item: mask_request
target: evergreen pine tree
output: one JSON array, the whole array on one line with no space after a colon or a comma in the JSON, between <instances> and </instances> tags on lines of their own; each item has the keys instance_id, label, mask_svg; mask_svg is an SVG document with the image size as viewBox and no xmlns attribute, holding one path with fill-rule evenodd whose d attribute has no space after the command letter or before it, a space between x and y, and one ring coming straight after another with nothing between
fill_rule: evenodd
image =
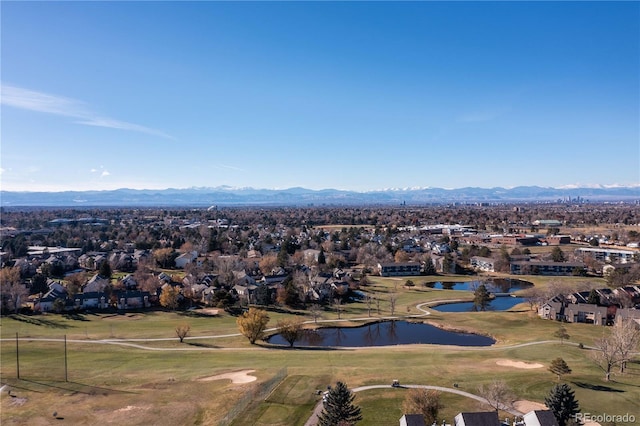
<instances>
[{"instance_id":1,"label":"evergreen pine tree","mask_svg":"<svg viewBox=\"0 0 640 426\"><path fill-rule=\"evenodd\" d=\"M559 381L561 380L562 376L566 374L570 374L572 370L569 367L565 361L561 358L555 358L551 363L549 367L549 371L557 375Z\"/></svg>"},{"instance_id":2,"label":"evergreen pine tree","mask_svg":"<svg viewBox=\"0 0 640 426\"><path fill-rule=\"evenodd\" d=\"M476 310L485 311L490 302L491 298L490 294L483 283L474 291L474 298L473 303Z\"/></svg>"},{"instance_id":3,"label":"evergreen pine tree","mask_svg":"<svg viewBox=\"0 0 640 426\"><path fill-rule=\"evenodd\" d=\"M323 265L326 264L326 257L323 248L321 248L318 257L318 263L319 265Z\"/></svg>"},{"instance_id":4,"label":"evergreen pine tree","mask_svg":"<svg viewBox=\"0 0 640 426\"><path fill-rule=\"evenodd\" d=\"M424 275L436 275L437 273L436 269L432 261L430 255L425 258L424 268L424 272L423 270Z\"/></svg>"},{"instance_id":5,"label":"evergreen pine tree","mask_svg":"<svg viewBox=\"0 0 640 426\"><path fill-rule=\"evenodd\" d=\"M552 334L554 335L552 336L559 338L561 341L562 345L564 340L569 340L570 336L564 326L560 326L558 330Z\"/></svg>"},{"instance_id":6,"label":"evergreen pine tree","mask_svg":"<svg viewBox=\"0 0 640 426\"><path fill-rule=\"evenodd\" d=\"M324 408L319 417L319 426L334 426L344 424L352 425L362 419L360 408L352 403L355 397L349 390L345 384L341 382L337 382L336 386L329 391L325 398Z\"/></svg>"},{"instance_id":7,"label":"evergreen pine tree","mask_svg":"<svg viewBox=\"0 0 640 426\"><path fill-rule=\"evenodd\" d=\"M592 289L589 294L587 301L588 304L592 304L599 305L600 303L600 297L598 293L595 289Z\"/></svg>"},{"instance_id":8,"label":"evergreen pine tree","mask_svg":"<svg viewBox=\"0 0 640 426\"><path fill-rule=\"evenodd\" d=\"M551 389L549 394L545 399L545 404L553 413L558 422L559 426L567 426L575 417L580 411L578 402L575 398L575 395L570 386L566 384L558 384Z\"/></svg>"},{"instance_id":9,"label":"evergreen pine tree","mask_svg":"<svg viewBox=\"0 0 640 426\"><path fill-rule=\"evenodd\" d=\"M100 266L99 271L99 275L105 278L111 278L112 274L112 270L110 265L108 261L105 260Z\"/></svg>"},{"instance_id":10,"label":"evergreen pine tree","mask_svg":"<svg viewBox=\"0 0 640 426\"><path fill-rule=\"evenodd\" d=\"M553 262L565 262L566 258L563 251L562 250L559 246L555 246L552 251L551 255Z\"/></svg>"}]
</instances>

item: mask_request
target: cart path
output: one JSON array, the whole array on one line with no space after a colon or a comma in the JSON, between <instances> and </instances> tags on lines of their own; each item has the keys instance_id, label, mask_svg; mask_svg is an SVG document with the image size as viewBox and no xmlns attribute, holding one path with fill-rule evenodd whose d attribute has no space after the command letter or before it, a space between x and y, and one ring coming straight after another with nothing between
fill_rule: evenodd
<instances>
[{"instance_id":1,"label":"cart path","mask_svg":"<svg viewBox=\"0 0 640 426\"><path fill-rule=\"evenodd\" d=\"M455 394L476 400L484 404L490 405L486 399L480 396L454 388L428 385L401 385L400 389L407 388L417 388L426 389ZM307 426L316 426L318 423L318 419L323 408L322 399L315 407L311 416L304 425ZM375 389L390 389L394 390L398 389L388 385L372 385L357 387L350 390L354 393ZM500 409L509 413L515 416L521 416L524 414L510 407L501 404Z\"/></svg>"},{"instance_id":2,"label":"cart path","mask_svg":"<svg viewBox=\"0 0 640 426\"><path fill-rule=\"evenodd\" d=\"M138 343L153 342L174 341L178 340L177 336L165 338L131 338L119 339L115 338L101 339L66 339L67 343L90 344L105 344L136 348L141 350L158 351L200 351L213 350L217 351L224 350L268 350L272 348L260 347L241 348L227 347L204 347L200 346L192 347L168 348L146 346ZM424 308L446 302L450 303L458 300L446 299L419 303L416 307L421 313L412 315L400 316L368 317L303 321L304 324L351 322L367 321L402 320L427 317L432 313ZM455 346L455 350L480 350L487 351L520 348L534 345L559 343L579 347L578 343L556 340L544 340L511 345L482 347L466 346L468 347ZM241 337L242 333L231 333L229 334L198 336L189 336L184 338L185 342L189 341L213 339ZM352 347L333 347L334 349L349 350L367 350L374 349L379 350L387 348L396 348L410 345L388 345L390 346ZM51 338L19 337L23 341L64 342L64 338ZM16 341L14 338L1 338L0 342ZM442 345L429 345L435 347L452 348L454 346ZM275 327L264 330L268 332L273 332L279 330ZM584 349L598 349L591 346L584 345Z\"/></svg>"}]
</instances>

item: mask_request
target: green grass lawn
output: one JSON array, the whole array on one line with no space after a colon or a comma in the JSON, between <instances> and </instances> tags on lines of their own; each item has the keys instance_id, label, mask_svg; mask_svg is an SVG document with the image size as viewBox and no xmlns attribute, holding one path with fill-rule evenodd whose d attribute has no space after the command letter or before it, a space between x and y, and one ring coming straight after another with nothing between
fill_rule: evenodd
<instances>
[{"instance_id":1,"label":"green grass lawn","mask_svg":"<svg viewBox=\"0 0 640 426\"><path fill-rule=\"evenodd\" d=\"M505 380L517 398L541 402L557 378L546 369L552 359L562 356L574 372L563 379L574 389L583 411L593 413L631 413L640 419L640 362L630 363L628 373L613 375L613 382L604 382L602 373L590 359L591 351L569 344L551 343L520 347L512 345L551 339L560 324L537 318L528 306L520 305L508 312L442 313L434 311L422 319L438 326L492 335L498 342L490 348L461 348L446 346L420 345L335 350L275 348L265 344L251 345L242 337L212 338L208 336L238 333L235 318L223 312L212 318L195 313L155 312L112 315L103 314L18 316L1 317L0 374L2 384L10 384L14 397L0 393L0 421L3 425L48 423L54 410L71 424L218 424L232 406L254 387L269 380L285 366L289 375L264 401L255 401L234 424L303 425L319 398L315 391L340 380L352 387L375 384L390 384L394 378L405 384L424 384L452 387L455 382L461 390L477 393L478 386L497 378ZM470 296L451 290L432 290L419 285L425 277L414 279L417 287L406 289L401 286L406 279L375 278L364 290L382 296L393 290L398 293L397 316L418 314L417 305L429 301ZM390 388L357 393L356 401L362 408L364 425L396 424L401 414L402 390ZM584 324L565 324L570 337L569 342L588 345L610 329ZM453 395L443 395L443 417L450 421L458 411L488 409L471 400ZM198 379L222 373L247 369L255 370L256 382L234 385L228 380L202 381ZM366 303L345 304L341 317L349 324L353 318L369 318ZM151 338L168 340L129 342L145 348L97 344L96 339L138 339ZM543 364L543 368L527 369L499 366L496 361L505 359ZM175 326L188 322L193 337L180 344L175 334ZM40 338L61 339L67 335L68 382L64 382L64 346L61 340L48 342L29 339ZM20 335L20 380L17 379L15 333ZM280 310L270 313L270 326L274 326L278 319L293 314ZM391 314L385 304L379 316L374 307L371 320ZM337 319L337 312L329 310L323 313L324 319Z\"/></svg>"}]
</instances>

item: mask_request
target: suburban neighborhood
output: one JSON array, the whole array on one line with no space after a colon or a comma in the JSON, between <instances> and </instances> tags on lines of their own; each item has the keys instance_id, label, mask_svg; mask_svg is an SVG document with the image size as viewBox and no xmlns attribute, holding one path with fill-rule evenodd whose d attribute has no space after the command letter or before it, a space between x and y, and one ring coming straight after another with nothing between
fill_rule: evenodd
<instances>
[{"instance_id":1,"label":"suburban neighborhood","mask_svg":"<svg viewBox=\"0 0 640 426\"><path fill-rule=\"evenodd\" d=\"M599 328L615 329L640 323L640 258L637 208L622 205L600 206L597 225L589 225L593 211L578 207L567 216L566 207L549 205L492 206L459 206L412 208L344 208L202 209L180 210L136 209L4 211L2 217L2 324L20 317L30 322L44 315L74 318L97 315L101 318L177 313L212 318L228 315L239 319L253 312L296 312L309 318L307 327L322 321L347 321L358 309L366 322L412 317L428 319L448 304L472 296L474 310L490 309L494 300L520 302L522 316L534 311L537 318L568 327L574 324L591 325L594 338L600 336ZM474 425L553 425L550 408L540 404L527 411L513 409L506 398L492 411L463 411L437 424ZM406 411L399 421L401 425L432 425L425 416ZM301 323L282 319L276 331L304 328ZM311 343L298 332L288 341L292 347ZM193 335L188 326L175 328L181 343ZM400 311L401 300L416 292L405 312ZM612 360L605 367L608 379L618 361ZM420 293L436 303L417 304ZM620 362L632 361L633 348ZM484 301L479 294L485 287L489 290ZM500 409L510 417L497 417ZM464 283L468 291L455 290ZM475 220L482 211L483 221ZM558 219L526 219L562 217Z\"/></svg>"}]
</instances>

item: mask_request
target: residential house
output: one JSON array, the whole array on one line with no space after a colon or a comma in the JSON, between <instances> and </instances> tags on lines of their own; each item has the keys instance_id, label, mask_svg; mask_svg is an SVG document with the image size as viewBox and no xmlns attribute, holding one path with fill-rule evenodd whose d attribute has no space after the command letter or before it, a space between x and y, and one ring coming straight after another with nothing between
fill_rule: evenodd
<instances>
[{"instance_id":1,"label":"residential house","mask_svg":"<svg viewBox=\"0 0 640 426\"><path fill-rule=\"evenodd\" d=\"M96 274L83 286L82 291L85 292L103 292L108 284L109 286L110 280L103 277L98 274Z\"/></svg>"},{"instance_id":2,"label":"residential house","mask_svg":"<svg viewBox=\"0 0 640 426\"><path fill-rule=\"evenodd\" d=\"M523 426L559 426L557 421L552 411L548 410L534 410L527 413L523 416Z\"/></svg>"},{"instance_id":3,"label":"residential house","mask_svg":"<svg viewBox=\"0 0 640 426\"><path fill-rule=\"evenodd\" d=\"M552 300L545 303L540 306L538 310L538 314L541 318L559 321L564 321L566 320L564 312L564 303L560 301Z\"/></svg>"},{"instance_id":4,"label":"residential house","mask_svg":"<svg viewBox=\"0 0 640 426\"><path fill-rule=\"evenodd\" d=\"M304 261L305 263L310 264L317 264L320 253L320 250L314 249L307 249L303 251Z\"/></svg>"},{"instance_id":5,"label":"residential house","mask_svg":"<svg viewBox=\"0 0 640 426\"><path fill-rule=\"evenodd\" d=\"M36 274L37 268L33 261L30 261L25 258L15 260L14 266L20 269L21 276L32 276Z\"/></svg>"},{"instance_id":6,"label":"residential house","mask_svg":"<svg viewBox=\"0 0 640 426\"><path fill-rule=\"evenodd\" d=\"M539 238L535 236L529 235L491 235L491 244L506 245L532 246L539 243Z\"/></svg>"},{"instance_id":7,"label":"residential house","mask_svg":"<svg viewBox=\"0 0 640 426\"><path fill-rule=\"evenodd\" d=\"M585 264L581 262L566 262L518 261L510 262L510 273L514 275L534 275L557 276L571 276L576 270L585 268Z\"/></svg>"},{"instance_id":8,"label":"residential house","mask_svg":"<svg viewBox=\"0 0 640 426\"><path fill-rule=\"evenodd\" d=\"M186 265L191 263L195 261L198 257L198 253L196 251L192 251L183 254L179 256L175 259L175 264L176 268L183 269L184 269Z\"/></svg>"},{"instance_id":9,"label":"residential house","mask_svg":"<svg viewBox=\"0 0 640 426\"><path fill-rule=\"evenodd\" d=\"M279 284L285 281L289 274L283 273L280 274L266 275L262 278L261 282L271 285L274 284Z\"/></svg>"},{"instance_id":10,"label":"residential house","mask_svg":"<svg viewBox=\"0 0 640 426\"><path fill-rule=\"evenodd\" d=\"M74 296L74 305L75 309L105 309L109 307L109 299L104 292L86 292L84 293L79 293Z\"/></svg>"},{"instance_id":11,"label":"residential house","mask_svg":"<svg viewBox=\"0 0 640 426\"><path fill-rule=\"evenodd\" d=\"M579 248L575 251L579 254L590 256L601 262L614 263L618 262L623 263L633 262L638 252L633 250L615 249L599 247L590 247L586 248Z\"/></svg>"},{"instance_id":12,"label":"residential house","mask_svg":"<svg viewBox=\"0 0 640 426\"><path fill-rule=\"evenodd\" d=\"M60 283L49 279L47 282L48 288L49 286L49 291L41 297L37 299L34 305L34 310L44 312L48 312L53 310L53 304L56 299L66 300L67 296L67 292L65 287Z\"/></svg>"},{"instance_id":13,"label":"residential house","mask_svg":"<svg viewBox=\"0 0 640 426\"><path fill-rule=\"evenodd\" d=\"M165 284L169 284L172 283L173 280L171 276L163 272L161 272L157 277L159 281L160 281Z\"/></svg>"},{"instance_id":14,"label":"residential house","mask_svg":"<svg viewBox=\"0 0 640 426\"><path fill-rule=\"evenodd\" d=\"M570 235L551 235L544 238L543 242L546 242L547 245L554 245L569 244L571 243L571 239Z\"/></svg>"},{"instance_id":15,"label":"residential house","mask_svg":"<svg viewBox=\"0 0 640 426\"><path fill-rule=\"evenodd\" d=\"M399 422L400 426L427 426L424 420L424 416L420 414L404 414L399 420Z\"/></svg>"},{"instance_id":16,"label":"residential house","mask_svg":"<svg viewBox=\"0 0 640 426\"><path fill-rule=\"evenodd\" d=\"M533 225L543 227L558 227L562 226L562 222L561 222L557 220L553 220L539 219L541 220L536 220L532 222Z\"/></svg>"},{"instance_id":17,"label":"residential house","mask_svg":"<svg viewBox=\"0 0 640 426\"><path fill-rule=\"evenodd\" d=\"M247 274L245 270L241 270L239 271L234 271L232 272L234 276L236 284L244 286L256 285L256 281L254 278Z\"/></svg>"},{"instance_id":18,"label":"residential house","mask_svg":"<svg viewBox=\"0 0 640 426\"><path fill-rule=\"evenodd\" d=\"M579 303L575 304L569 303L565 308L565 317L568 322L577 323L588 323L596 325L609 325L612 321L608 319L608 308L596 305Z\"/></svg>"},{"instance_id":19,"label":"residential house","mask_svg":"<svg viewBox=\"0 0 640 426\"><path fill-rule=\"evenodd\" d=\"M456 415L454 421L454 426L501 426L497 411L492 411L490 412L462 412Z\"/></svg>"},{"instance_id":20,"label":"residential house","mask_svg":"<svg viewBox=\"0 0 640 426\"><path fill-rule=\"evenodd\" d=\"M471 266L478 270L490 272L494 272L495 270L494 268L495 260L491 258L478 256L473 256L470 260Z\"/></svg>"},{"instance_id":21,"label":"residential house","mask_svg":"<svg viewBox=\"0 0 640 426\"><path fill-rule=\"evenodd\" d=\"M620 308L622 309L617 309L615 317L615 321L616 325L619 321L633 320L640 326L640 310L631 308Z\"/></svg>"},{"instance_id":22,"label":"residential house","mask_svg":"<svg viewBox=\"0 0 640 426\"><path fill-rule=\"evenodd\" d=\"M150 307L151 305L149 301L150 293L146 291L119 291L114 293L117 301L116 304L117 308L121 310L137 309L141 309Z\"/></svg>"},{"instance_id":23,"label":"residential house","mask_svg":"<svg viewBox=\"0 0 640 426\"><path fill-rule=\"evenodd\" d=\"M115 269L121 271L135 271L135 266L134 258L131 254L124 252L113 252L108 258L109 264Z\"/></svg>"},{"instance_id":24,"label":"residential house","mask_svg":"<svg viewBox=\"0 0 640 426\"><path fill-rule=\"evenodd\" d=\"M241 299L246 299L250 303L254 303L254 298L253 296L258 285L236 285L232 288Z\"/></svg>"},{"instance_id":25,"label":"residential house","mask_svg":"<svg viewBox=\"0 0 640 426\"><path fill-rule=\"evenodd\" d=\"M407 263L390 263L378 264L379 275L384 277L393 276L409 276L420 275L421 271L421 266L419 263L409 262Z\"/></svg>"},{"instance_id":26,"label":"residential house","mask_svg":"<svg viewBox=\"0 0 640 426\"><path fill-rule=\"evenodd\" d=\"M138 285L136 281L134 276L130 274L128 274L120 280L121 283L126 290L136 290Z\"/></svg>"}]
</instances>

